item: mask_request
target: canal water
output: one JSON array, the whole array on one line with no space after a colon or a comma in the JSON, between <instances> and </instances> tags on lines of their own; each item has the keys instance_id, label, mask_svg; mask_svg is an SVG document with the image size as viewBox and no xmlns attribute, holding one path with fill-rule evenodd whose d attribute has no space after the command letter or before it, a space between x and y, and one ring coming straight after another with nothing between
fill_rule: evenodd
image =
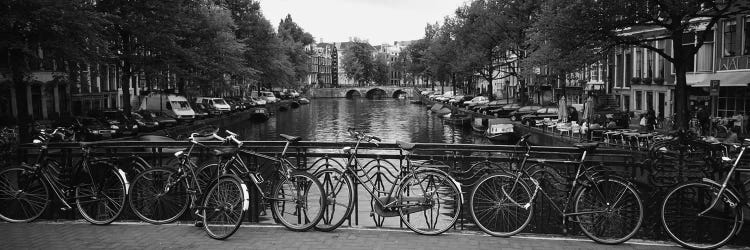
<instances>
[{"instance_id":1,"label":"canal water","mask_svg":"<svg viewBox=\"0 0 750 250\"><path fill-rule=\"evenodd\" d=\"M281 140L277 134L288 134L302 137L306 141L337 142L353 141L347 132L347 128L353 128L381 138L386 142L404 141L419 143L455 143L488 144L492 143L481 134L472 132L471 127L463 128L443 123L442 119L429 112L428 106L412 104L407 100L391 99L374 100L363 98L347 99L340 98L314 99L309 105L303 105L298 108L285 111L278 111L266 122L258 122L244 121L225 128L239 134L246 140L255 140L276 141Z\"/></svg>"}]
</instances>

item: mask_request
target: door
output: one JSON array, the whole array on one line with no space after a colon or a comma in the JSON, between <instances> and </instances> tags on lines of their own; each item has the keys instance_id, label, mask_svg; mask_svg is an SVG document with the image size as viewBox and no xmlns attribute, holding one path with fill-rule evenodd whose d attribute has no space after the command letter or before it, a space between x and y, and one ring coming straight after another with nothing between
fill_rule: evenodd
<instances>
[{"instance_id":1,"label":"door","mask_svg":"<svg viewBox=\"0 0 750 250\"><path fill-rule=\"evenodd\" d=\"M657 117L665 117L666 115L665 113L664 115L665 107L667 104L665 98L665 93L658 93L657 112Z\"/></svg>"}]
</instances>

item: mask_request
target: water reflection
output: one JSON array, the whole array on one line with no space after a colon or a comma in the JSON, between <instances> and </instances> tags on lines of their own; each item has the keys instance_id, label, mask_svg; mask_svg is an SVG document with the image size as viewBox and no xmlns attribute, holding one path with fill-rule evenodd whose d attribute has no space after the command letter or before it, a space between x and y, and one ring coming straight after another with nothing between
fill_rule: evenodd
<instances>
[{"instance_id":1,"label":"water reflection","mask_svg":"<svg viewBox=\"0 0 750 250\"><path fill-rule=\"evenodd\" d=\"M424 143L459 143L488 144L492 143L480 134L471 132L471 128L463 128L443 123L442 119L431 113L426 106L413 104L405 100L392 99L372 100L364 98L347 99L341 98L334 99L315 99L308 105L303 105L299 108L281 112L277 111L268 121L260 123L245 121L226 127L228 129L238 133L247 140L279 140L279 133L301 136L304 140L337 142L352 141L347 132L347 128L354 128L382 138L386 142L393 142L397 140Z\"/></svg>"}]
</instances>

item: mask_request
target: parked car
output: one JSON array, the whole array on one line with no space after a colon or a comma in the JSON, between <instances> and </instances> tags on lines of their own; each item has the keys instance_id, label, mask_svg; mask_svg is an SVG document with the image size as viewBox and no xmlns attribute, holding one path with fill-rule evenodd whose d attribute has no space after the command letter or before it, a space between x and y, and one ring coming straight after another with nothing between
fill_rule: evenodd
<instances>
[{"instance_id":1,"label":"parked car","mask_svg":"<svg viewBox=\"0 0 750 250\"><path fill-rule=\"evenodd\" d=\"M441 102L447 102L454 96L454 92L452 91L448 91L437 97L436 96L435 100Z\"/></svg>"},{"instance_id":2,"label":"parked car","mask_svg":"<svg viewBox=\"0 0 750 250\"><path fill-rule=\"evenodd\" d=\"M515 111L521 107L523 107L519 104L515 103L511 104L506 104L499 108L489 109L484 113L487 115L492 115L496 117L509 117L511 112Z\"/></svg>"},{"instance_id":3,"label":"parked car","mask_svg":"<svg viewBox=\"0 0 750 250\"><path fill-rule=\"evenodd\" d=\"M202 113L204 112L206 113L208 117L213 117L218 116L222 113L220 111L212 107L210 107L203 103L195 103L193 106L196 113L196 114L200 112Z\"/></svg>"},{"instance_id":4,"label":"parked car","mask_svg":"<svg viewBox=\"0 0 750 250\"><path fill-rule=\"evenodd\" d=\"M209 117L209 112L206 110L201 108L197 108L196 105L191 105L191 106L194 111L195 115L195 119L204 119L208 117Z\"/></svg>"},{"instance_id":5,"label":"parked car","mask_svg":"<svg viewBox=\"0 0 750 250\"><path fill-rule=\"evenodd\" d=\"M143 116L147 116L152 118L156 120L159 124L161 128L168 127L172 127L176 125L177 124L177 120L168 116L164 113L154 112L146 110L142 110L138 112Z\"/></svg>"},{"instance_id":6,"label":"parked car","mask_svg":"<svg viewBox=\"0 0 750 250\"><path fill-rule=\"evenodd\" d=\"M448 102L449 104L454 105L459 105L456 103L464 99L464 95L456 95L449 99Z\"/></svg>"},{"instance_id":7,"label":"parked car","mask_svg":"<svg viewBox=\"0 0 750 250\"><path fill-rule=\"evenodd\" d=\"M469 108L470 110L475 111L479 113L487 114L487 111L491 109L501 108L502 106L507 105L501 100L496 100L484 104L476 105L473 106Z\"/></svg>"},{"instance_id":8,"label":"parked car","mask_svg":"<svg viewBox=\"0 0 750 250\"><path fill-rule=\"evenodd\" d=\"M559 111L557 107L545 107L547 108L542 108L535 111L529 114L523 115L521 119L522 124L529 125L535 125L535 124L537 120L541 120L545 118L554 119L558 119L558 117Z\"/></svg>"},{"instance_id":9,"label":"parked car","mask_svg":"<svg viewBox=\"0 0 750 250\"><path fill-rule=\"evenodd\" d=\"M138 125L141 132L142 131L153 131L159 129L159 124L157 120L152 117L146 117L141 115L141 114L133 112L131 115Z\"/></svg>"},{"instance_id":10,"label":"parked car","mask_svg":"<svg viewBox=\"0 0 750 250\"><path fill-rule=\"evenodd\" d=\"M449 103L456 106L462 106L465 102L474 98L474 96L470 95L463 95L459 96L453 96L455 97L451 100L449 100Z\"/></svg>"},{"instance_id":11,"label":"parked car","mask_svg":"<svg viewBox=\"0 0 750 250\"><path fill-rule=\"evenodd\" d=\"M131 135L137 135L139 128L137 122L131 117L125 114L123 111L115 109L104 109L102 110L93 110L88 113L89 116L95 118L108 125L112 128L116 130L116 136Z\"/></svg>"},{"instance_id":12,"label":"parked car","mask_svg":"<svg viewBox=\"0 0 750 250\"><path fill-rule=\"evenodd\" d=\"M79 141L90 141L104 139L109 139L115 136L116 130L110 126L93 117L88 117L78 116L76 117L61 118L56 126L63 127L71 127L75 133L72 140Z\"/></svg>"},{"instance_id":13,"label":"parked car","mask_svg":"<svg viewBox=\"0 0 750 250\"><path fill-rule=\"evenodd\" d=\"M509 113L510 119L513 121L519 121L523 115L529 114L534 112L535 111L540 109L544 107L536 105L532 105L530 106L524 106L517 109Z\"/></svg>"},{"instance_id":14,"label":"parked car","mask_svg":"<svg viewBox=\"0 0 750 250\"><path fill-rule=\"evenodd\" d=\"M267 102L265 102L267 101L258 97L250 97L250 101L255 105L252 106L265 106Z\"/></svg>"},{"instance_id":15,"label":"parked car","mask_svg":"<svg viewBox=\"0 0 750 250\"><path fill-rule=\"evenodd\" d=\"M202 103L208 107L213 108L223 113L231 111L231 107L224 99L215 97L199 97L197 98L196 99L196 103Z\"/></svg>"},{"instance_id":16,"label":"parked car","mask_svg":"<svg viewBox=\"0 0 750 250\"><path fill-rule=\"evenodd\" d=\"M264 99L268 105L269 104L275 103L279 100L278 99L272 92L266 91L261 91L260 93L260 97Z\"/></svg>"},{"instance_id":17,"label":"parked car","mask_svg":"<svg viewBox=\"0 0 750 250\"><path fill-rule=\"evenodd\" d=\"M470 100L463 103L463 105L470 109L471 108L474 106L484 104L489 103L489 99L487 97L483 96L477 96Z\"/></svg>"}]
</instances>

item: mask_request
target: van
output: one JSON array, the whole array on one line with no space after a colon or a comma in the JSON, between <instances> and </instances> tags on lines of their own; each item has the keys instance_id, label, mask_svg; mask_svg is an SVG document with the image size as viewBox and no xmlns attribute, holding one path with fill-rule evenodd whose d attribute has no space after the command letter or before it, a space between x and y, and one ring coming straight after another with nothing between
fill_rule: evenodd
<instances>
[{"instance_id":1,"label":"van","mask_svg":"<svg viewBox=\"0 0 750 250\"><path fill-rule=\"evenodd\" d=\"M260 97L265 100L268 104L277 102L278 100L274 94L273 92L267 91L261 91L260 93Z\"/></svg>"},{"instance_id":2,"label":"van","mask_svg":"<svg viewBox=\"0 0 750 250\"><path fill-rule=\"evenodd\" d=\"M187 98L183 96L173 94L155 93L151 93L151 94L144 96L140 105L139 110L147 110L153 112L163 113L172 118L183 121L189 121L195 119L195 113L188 102Z\"/></svg>"},{"instance_id":3,"label":"van","mask_svg":"<svg viewBox=\"0 0 750 250\"><path fill-rule=\"evenodd\" d=\"M208 107L213 108L221 112L222 113L227 113L231 111L231 107L223 98L213 97L199 97L196 99L196 103L202 103Z\"/></svg>"}]
</instances>

